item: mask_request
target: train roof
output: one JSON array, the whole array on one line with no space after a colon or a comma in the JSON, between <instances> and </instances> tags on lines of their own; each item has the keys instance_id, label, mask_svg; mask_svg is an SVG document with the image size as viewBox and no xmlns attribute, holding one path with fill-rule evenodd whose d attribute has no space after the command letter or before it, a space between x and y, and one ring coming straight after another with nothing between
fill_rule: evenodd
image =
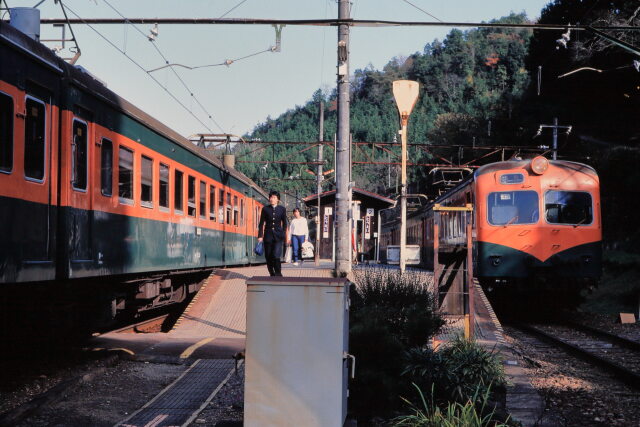
<instances>
[{"instance_id":1,"label":"train roof","mask_svg":"<svg viewBox=\"0 0 640 427\"><path fill-rule=\"evenodd\" d=\"M0 38L15 48L19 49L49 68L62 75L66 74L74 85L93 94L111 107L120 111L146 127L163 136L172 142L181 146L197 156L207 161L247 185L253 188L267 199L267 193L247 176L236 169L226 167L222 161L206 150L193 144L186 138L106 87L103 83L92 75L83 67L70 65L55 54L46 46L32 39L15 28L9 25L8 21L0 21Z\"/></svg>"},{"instance_id":2,"label":"train roof","mask_svg":"<svg viewBox=\"0 0 640 427\"><path fill-rule=\"evenodd\" d=\"M527 168L531 162L532 159L525 159L523 160L513 160L491 163L480 167L473 173L474 177L503 170L518 169ZM563 160L549 160L550 164L558 167L576 170L593 176L597 176L597 173L594 168L588 165L576 162Z\"/></svg>"}]
</instances>

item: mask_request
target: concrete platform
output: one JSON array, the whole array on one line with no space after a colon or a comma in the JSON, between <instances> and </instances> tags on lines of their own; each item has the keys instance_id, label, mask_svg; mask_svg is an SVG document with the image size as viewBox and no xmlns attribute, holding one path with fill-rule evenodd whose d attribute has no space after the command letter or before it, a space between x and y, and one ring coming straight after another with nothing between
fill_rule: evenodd
<instances>
[{"instance_id":1,"label":"concrete platform","mask_svg":"<svg viewBox=\"0 0 640 427\"><path fill-rule=\"evenodd\" d=\"M170 333L134 334L112 333L96 337L93 341L94 347L123 351L132 358L143 361L171 361L192 364L186 372L142 408L115 425L129 427L148 426L163 427L186 425L193 421L214 397L235 370L238 363L231 358L244 350L246 333L246 280L251 277L269 275L265 265L215 271L207 280ZM293 277L332 277L332 264L318 268L310 262L300 266L283 266L283 275Z\"/></svg>"},{"instance_id":2,"label":"concrete platform","mask_svg":"<svg viewBox=\"0 0 640 427\"><path fill-rule=\"evenodd\" d=\"M98 337L93 341L96 347L123 350L138 360L169 359L179 362L192 364L189 374L180 378L138 412L117 425L126 426L157 426L184 425L194 418L214 396L235 368L232 356L244 350L246 331L246 280L251 277L268 275L266 265L219 270L210 276L172 331L165 334L109 334ZM507 410L526 427L535 425L543 409L543 401L532 386L503 337L500 325L481 288L476 286L476 339L487 348L497 350L502 356L508 383L507 392ZM318 268L310 261L298 266L283 264L283 275L291 277L332 277L333 263L324 259ZM448 326L439 338L443 342L465 332L463 318L450 317Z\"/></svg>"}]
</instances>

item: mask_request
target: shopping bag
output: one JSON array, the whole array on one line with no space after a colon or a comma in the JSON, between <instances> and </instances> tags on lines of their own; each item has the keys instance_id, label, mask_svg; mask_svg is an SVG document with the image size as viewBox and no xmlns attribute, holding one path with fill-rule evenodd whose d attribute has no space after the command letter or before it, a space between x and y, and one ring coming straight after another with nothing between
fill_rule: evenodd
<instances>
[{"instance_id":1,"label":"shopping bag","mask_svg":"<svg viewBox=\"0 0 640 427\"><path fill-rule=\"evenodd\" d=\"M292 248L291 246L287 246L285 253L284 260L285 263L291 263L292 261Z\"/></svg>"},{"instance_id":2,"label":"shopping bag","mask_svg":"<svg viewBox=\"0 0 640 427\"><path fill-rule=\"evenodd\" d=\"M306 241L301 245L302 251L302 258L313 258L314 256L314 247L312 243L308 241Z\"/></svg>"},{"instance_id":3,"label":"shopping bag","mask_svg":"<svg viewBox=\"0 0 640 427\"><path fill-rule=\"evenodd\" d=\"M265 255L264 254L264 248L263 243L264 242L260 241L255 245L254 252L255 254L259 256Z\"/></svg>"}]
</instances>

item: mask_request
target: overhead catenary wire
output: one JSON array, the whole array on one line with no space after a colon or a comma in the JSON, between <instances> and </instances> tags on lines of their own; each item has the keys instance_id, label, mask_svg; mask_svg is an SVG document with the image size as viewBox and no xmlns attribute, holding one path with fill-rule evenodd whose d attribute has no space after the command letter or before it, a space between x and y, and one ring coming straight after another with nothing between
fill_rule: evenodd
<instances>
[{"instance_id":1,"label":"overhead catenary wire","mask_svg":"<svg viewBox=\"0 0 640 427\"><path fill-rule=\"evenodd\" d=\"M200 108L217 127L224 133L226 133L222 127L213 117L199 100L177 72L177 71L172 68L171 69L176 77L195 102L197 103ZM114 7L110 4L108 0L104 0L105 4L106 4L114 11L124 19L129 22L129 24L145 38L147 38L147 35L139 29L136 25L132 23L121 13ZM155 42L152 42L151 44L157 52L163 59L168 65L169 61L167 58L159 48ZM212 132L208 126L204 126L211 132ZM148 74L149 74L149 71L143 70Z\"/></svg>"},{"instance_id":2,"label":"overhead catenary wire","mask_svg":"<svg viewBox=\"0 0 640 427\"><path fill-rule=\"evenodd\" d=\"M145 69L134 59L125 52L118 47L110 40L96 29L90 24L86 22L73 10L67 6L65 6L70 12L78 18L81 22L85 24L97 34L110 45L117 50L122 54L147 75L184 109L197 121L208 130L212 133L214 132L198 117L188 108L165 86L161 83L153 76L147 73Z\"/></svg>"},{"instance_id":3,"label":"overhead catenary wire","mask_svg":"<svg viewBox=\"0 0 640 427\"><path fill-rule=\"evenodd\" d=\"M248 0L241 0L240 2L226 12L218 18L222 18L224 17L240 6Z\"/></svg>"},{"instance_id":4,"label":"overhead catenary wire","mask_svg":"<svg viewBox=\"0 0 640 427\"><path fill-rule=\"evenodd\" d=\"M430 13L419 7L413 3L407 0L401 0L408 4L417 9L436 20L440 22L444 22L438 18Z\"/></svg>"},{"instance_id":5,"label":"overhead catenary wire","mask_svg":"<svg viewBox=\"0 0 640 427\"><path fill-rule=\"evenodd\" d=\"M274 51L275 47L270 47L270 48L263 50L241 57L233 59L228 59L223 62L219 63L202 65L196 66L188 66L183 64L177 63L168 63L162 66L153 69L147 70L148 74L162 69L175 67L179 67L191 70L220 66L228 66L234 63L263 53L270 52Z\"/></svg>"}]
</instances>

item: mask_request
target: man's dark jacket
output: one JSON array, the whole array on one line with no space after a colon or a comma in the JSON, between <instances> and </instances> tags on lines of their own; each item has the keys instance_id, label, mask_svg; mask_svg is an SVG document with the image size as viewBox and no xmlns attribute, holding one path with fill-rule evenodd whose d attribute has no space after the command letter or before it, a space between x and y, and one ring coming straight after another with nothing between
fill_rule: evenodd
<instances>
[{"instance_id":1,"label":"man's dark jacket","mask_svg":"<svg viewBox=\"0 0 640 427\"><path fill-rule=\"evenodd\" d=\"M285 231L287 227L286 209L282 206L278 205L275 207L268 205L262 208L259 225L259 237L264 237L264 242L268 243L276 241L284 241L285 237Z\"/></svg>"}]
</instances>

